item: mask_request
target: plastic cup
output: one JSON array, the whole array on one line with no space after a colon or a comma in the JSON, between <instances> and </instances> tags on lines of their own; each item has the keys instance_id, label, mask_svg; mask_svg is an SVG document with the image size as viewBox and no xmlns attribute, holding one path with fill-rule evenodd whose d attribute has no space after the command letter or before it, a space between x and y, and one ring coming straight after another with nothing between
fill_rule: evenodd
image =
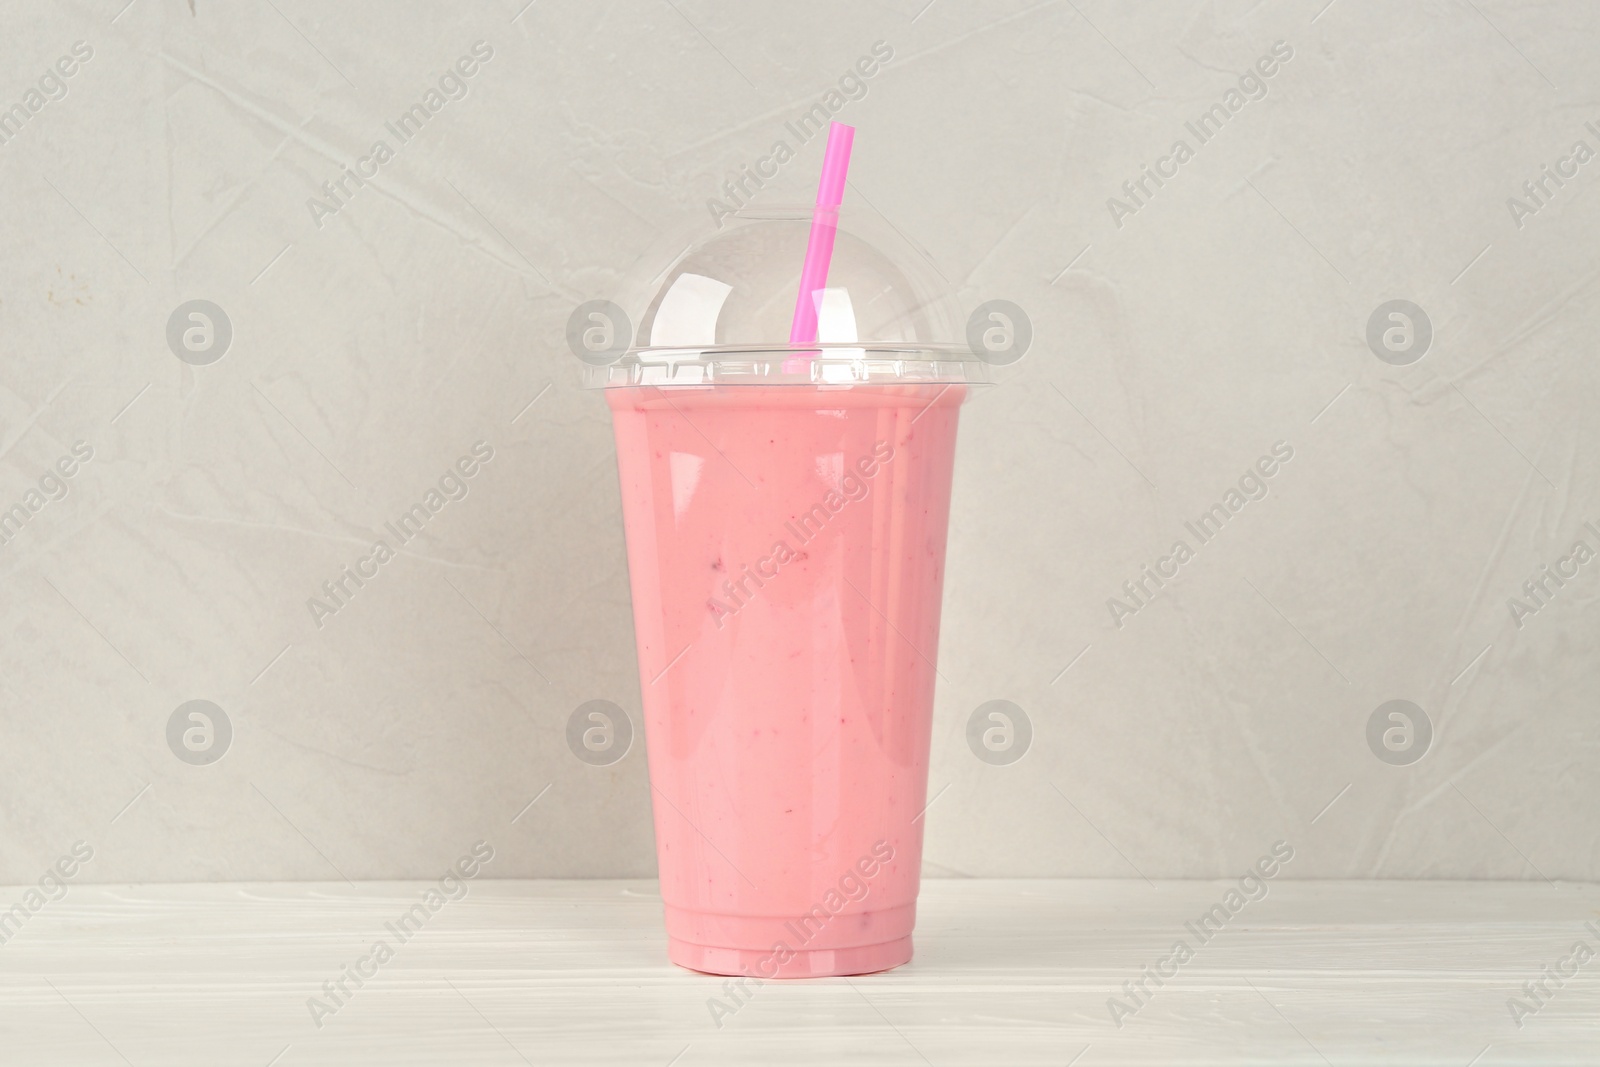
<instances>
[{"instance_id":1,"label":"plastic cup","mask_svg":"<svg viewBox=\"0 0 1600 1067\"><path fill-rule=\"evenodd\" d=\"M919 876L946 539L959 407L986 369L955 337L947 303L907 249L890 255L841 224L811 359L795 360L786 337L811 212L741 216L655 273L640 299L640 340L619 363L590 370L589 384L604 388L616 439L660 876L670 959L696 971L767 978L858 974L890 968L910 960Z\"/></svg>"}]
</instances>

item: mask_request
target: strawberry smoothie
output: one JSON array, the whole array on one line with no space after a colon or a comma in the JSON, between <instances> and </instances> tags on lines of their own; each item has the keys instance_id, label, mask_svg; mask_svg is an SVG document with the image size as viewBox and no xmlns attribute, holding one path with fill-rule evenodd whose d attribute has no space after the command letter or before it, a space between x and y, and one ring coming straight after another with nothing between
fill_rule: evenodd
<instances>
[{"instance_id":1,"label":"strawberry smoothie","mask_svg":"<svg viewBox=\"0 0 1600 1067\"><path fill-rule=\"evenodd\" d=\"M853 974L885 969L909 960L918 885L948 513L961 384L630 386L605 389L615 429L639 660L659 870L671 959L693 970L767 978Z\"/></svg>"}]
</instances>

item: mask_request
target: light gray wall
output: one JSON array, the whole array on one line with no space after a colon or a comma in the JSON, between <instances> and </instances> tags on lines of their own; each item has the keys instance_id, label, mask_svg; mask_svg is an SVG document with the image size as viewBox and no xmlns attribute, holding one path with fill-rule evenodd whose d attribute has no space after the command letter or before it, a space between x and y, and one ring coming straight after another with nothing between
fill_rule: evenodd
<instances>
[{"instance_id":1,"label":"light gray wall","mask_svg":"<svg viewBox=\"0 0 1600 1067\"><path fill-rule=\"evenodd\" d=\"M757 159L878 40L895 54L838 117L859 126L852 192L926 249L966 307L1009 298L1031 314L1034 348L964 412L952 525L926 855L930 875L1217 876L1236 871L1281 837L1297 848L1290 876L1600 878L1595 713L1600 562L1589 562L1538 611L1515 621L1507 600L1581 538L1600 550L1595 356L1598 161L1519 221L1506 202L1580 140L1600 150L1593 63L1600 13L1588 0L1197 2L593 3L343 4L120 1L6 6L0 100L9 107L79 40L94 53L0 150L0 507L16 503L79 440L94 454L0 551L0 883L33 881L78 839L93 844L90 881L428 876L480 837L496 844L493 876L645 875L654 869L642 744L607 768L579 763L563 740L568 715L592 698L639 710L617 490L607 418L563 342L574 300L600 296L660 233L698 220L726 172ZM306 603L479 440L494 456L398 557L319 627ZM1115 624L1107 604L1279 440L1294 456L1148 606ZM307 200L370 147L477 40L494 55L347 206L315 222ZM1008 767L979 761L965 741L973 709L998 698L1019 704L1034 725L1032 749ZM1419 704L1435 733L1419 763L1389 766L1368 749L1368 717L1392 698ZM1391 298L1421 306L1435 334L1421 361L1392 367L1368 349L1368 317ZM190 366L168 348L167 319L193 298L221 306L234 333L221 360ZM224 758L205 767L179 761L165 736L174 708L213 700L234 730ZM1208 144L1184 129L1279 40L1294 54ZM1106 201L1183 137L1196 153L1120 226ZM813 143L762 197L804 199L819 164Z\"/></svg>"}]
</instances>

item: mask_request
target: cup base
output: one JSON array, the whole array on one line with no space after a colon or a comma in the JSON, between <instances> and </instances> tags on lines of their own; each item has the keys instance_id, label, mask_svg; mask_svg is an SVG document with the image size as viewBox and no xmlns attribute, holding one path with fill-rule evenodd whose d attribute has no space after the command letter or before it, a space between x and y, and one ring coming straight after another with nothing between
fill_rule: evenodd
<instances>
[{"instance_id":1,"label":"cup base","mask_svg":"<svg viewBox=\"0 0 1600 1067\"><path fill-rule=\"evenodd\" d=\"M668 956L673 963L691 970L717 975L788 979L859 975L892 969L909 961L912 956L912 938L908 936L878 944L841 948L793 951L789 959L780 963L770 951L698 945L668 937Z\"/></svg>"}]
</instances>

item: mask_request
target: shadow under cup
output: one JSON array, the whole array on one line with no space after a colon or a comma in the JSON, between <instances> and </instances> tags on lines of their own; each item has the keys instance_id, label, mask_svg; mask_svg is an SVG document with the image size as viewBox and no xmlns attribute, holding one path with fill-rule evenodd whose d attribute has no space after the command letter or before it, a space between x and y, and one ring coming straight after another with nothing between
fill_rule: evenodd
<instances>
[{"instance_id":1,"label":"shadow under cup","mask_svg":"<svg viewBox=\"0 0 1600 1067\"><path fill-rule=\"evenodd\" d=\"M604 389L615 431L639 663L660 879L671 960L696 971L767 978L855 974L887 969L909 961L919 881L935 671L955 437L964 384L871 382L858 384L623 386Z\"/></svg>"}]
</instances>

